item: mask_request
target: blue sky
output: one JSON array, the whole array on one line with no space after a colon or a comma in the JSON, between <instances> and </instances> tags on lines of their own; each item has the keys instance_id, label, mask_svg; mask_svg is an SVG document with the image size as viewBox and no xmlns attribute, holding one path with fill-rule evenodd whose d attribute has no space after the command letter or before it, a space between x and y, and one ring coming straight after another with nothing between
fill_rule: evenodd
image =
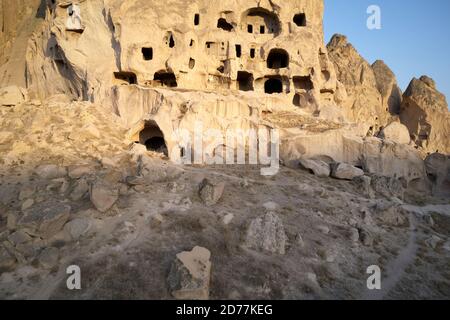
<instances>
[{"instance_id":1,"label":"blue sky","mask_svg":"<svg viewBox=\"0 0 450 320\"><path fill-rule=\"evenodd\" d=\"M396 75L401 89L405 90L411 79L425 74L430 76L436 81L438 89L446 95L449 103L450 95L450 0L444 0L355 0L325 0L325 16L324 20L325 36L325 41L328 42L332 35L336 33L347 35L349 40L356 48L363 57L371 63L378 59L384 60ZM366 12L369 5L378 5L381 9L381 30L369 30L365 24L369 16Z\"/></svg>"}]
</instances>

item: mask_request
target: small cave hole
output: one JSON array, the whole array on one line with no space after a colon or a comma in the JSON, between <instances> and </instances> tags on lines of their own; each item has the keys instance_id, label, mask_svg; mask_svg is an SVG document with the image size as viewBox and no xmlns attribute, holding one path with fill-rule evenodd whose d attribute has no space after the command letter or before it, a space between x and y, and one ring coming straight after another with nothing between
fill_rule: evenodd
<instances>
[{"instance_id":1,"label":"small cave hole","mask_svg":"<svg viewBox=\"0 0 450 320\"><path fill-rule=\"evenodd\" d=\"M228 32L230 32L234 29L232 24L228 23L225 18L221 18L218 20L217 27L218 28L224 30Z\"/></svg>"},{"instance_id":2,"label":"small cave hole","mask_svg":"<svg viewBox=\"0 0 450 320\"><path fill-rule=\"evenodd\" d=\"M114 76L115 80L125 83L132 84L137 84L137 79L136 74L135 74L131 72L114 72Z\"/></svg>"},{"instance_id":3,"label":"small cave hole","mask_svg":"<svg viewBox=\"0 0 450 320\"><path fill-rule=\"evenodd\" d=\"M293 21L297 26L301 27L305 27L306 25L306 15L303 13L299 13L294 16Z\"/></svg>"},{"instance_id":4,"label":"small cave hole","mask_svg":"<svg viewBox=\"0 0 450 320\"><path fill-rule=\"evenodd\" d=\"M281 79L275 78L271 78L266 81L264 87L265 93L267 94L282 93L283 89L283 87Z\"/></svg>"},{"instance_id":5,"label":"small cave hole","mask_svg":"<svg viewBox=\"0 0 450 320\"><path fill-rule=\"evenodd\" d=\"M142 48L143 59L147 61L148 61L153 59L153 48Z\"/></svg>"},{"instance_id":6,"label":"small cave hole","mask_svg":"<svg viewBox=\"0 0 450 320\"><path fill-rule=\"evenodd\" d=\"M192 69L194 69L195 65L196 61L195 63L195 59L191 58L190 59L189 64L189 68Z\"/></svg>"},{"instance_id":7,"label":"small cave hole","mask_svg":"<svg viewBox=\"0 0 450 320\"><path fill-rule=\"evenodd\" d=\"M175 74L171 72L159 71L154 74L154 81L159 82L162 86L169 87L177 87L177 82Z\"/></svg>"},{"instance_id":8,"label":"small cave hole","mask_svg":"<svg viewBox=\"0 0 450 320\"><path fill-rule=\"evenodd\" d=\"M241 45L237 44L236 45L235 50L236 48L236 57L239 58L240 58L242 54L242 50Z\"/></svg>"},{"instance_id":9,"label":"small cave hole","mask_svg":"<svg viewBox=\"0 0 450 320\"><path fill-rule=\"evenodd\" d=\"M146 124L144 128L139 134L139 143L140 143L146 146L147 150L164 154L166 156L168 156L168 149L165 141L163 132L161 131L159 127L154 121L151 121Z\"/></svg>"},{"instance_id":10,"label":"small cave hole","mask_svg":"<svg viewBox=\"0 0 450 320\"><path fill-rule=\"evenodd\" d=\"M253 84L254 79L252 74L244 71L239 71L237 77L238 87L240 91L254 91Z\"/></svg>"},{"instance_id":11,"label":"small cave hole","mask_svg":"<svg viewBox=\"0 0 450 320\"><path fill-rule=\"evenodd\" d=\"M285 50L281 49L272 49L269 54L267 60L267 67L270 69L274 69L287 68L289 65L289 55Z\"/></svg>"},{"instance_id":12,"label":"small cave hole","mask_svg":"<svg viewBox=\"0 0 450 320\"><path fill-rule=\"evenodd\" d=\"M199 14L195 14L194 19L194 25L197 26L200 24L200 16Z\"/></svg>"},{"instance_id":13,"label":"small cave hole","mask_svg":"<svg viewBox=\"0 0 450 320\"><path fill-rule=\"evenodd\" d=\"M295 89L304 90L311 90L314 88L313 83L310 76L295 76L294 78L293 76L293 81Z\"/></svg>"}]
</instances>

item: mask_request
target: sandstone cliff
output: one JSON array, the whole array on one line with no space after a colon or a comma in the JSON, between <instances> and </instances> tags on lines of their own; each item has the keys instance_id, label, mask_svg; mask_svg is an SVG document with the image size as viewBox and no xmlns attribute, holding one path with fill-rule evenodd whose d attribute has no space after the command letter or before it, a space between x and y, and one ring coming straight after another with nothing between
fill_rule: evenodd
<instances>
[{"instance_id":1,"label":"sandstone cliff","mask_svg":"<svg viewBox=\"0 0 450 320\"><path fill-rule=\"evenodd\" d=\"M446 154L450 154L450 114L445 96L436 89L435 81L423 75L420 79L413 79L409 85L403 96L403 102L401 106L400 116L402 123L407 126L414 142L426 152L431 153L439 152Z\"/></svg>"}]
</instances>

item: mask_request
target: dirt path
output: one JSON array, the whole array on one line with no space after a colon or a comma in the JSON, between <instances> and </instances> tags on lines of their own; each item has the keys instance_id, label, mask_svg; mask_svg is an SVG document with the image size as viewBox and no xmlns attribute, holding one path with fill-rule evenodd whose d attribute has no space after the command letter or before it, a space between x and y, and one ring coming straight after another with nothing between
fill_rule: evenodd
<instances>
[{"instance_id":1,"label":"dirt path","mask_svg":"<svg viewBox=\"0 0 450 320\"><path fill-rule=\"evenodd\" d=\"M410 213L409 217L410 227L410 234L408 243L400 252L396 259L390 262L382 272L381 290L367 290L363 296L362 300L382 300L387 298L389 293L398 283L402 278L408 266L414 262L417 252L418 247L417 242L417 222L414 214Z\"/></svg>"}]
</instances>

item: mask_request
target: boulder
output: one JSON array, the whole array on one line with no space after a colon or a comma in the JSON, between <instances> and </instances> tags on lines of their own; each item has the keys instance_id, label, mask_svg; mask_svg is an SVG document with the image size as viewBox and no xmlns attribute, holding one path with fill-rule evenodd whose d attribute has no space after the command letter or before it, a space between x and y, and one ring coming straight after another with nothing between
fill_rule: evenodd
<instances>
[{"instance_id":1,"label":"boulder","mask_svg":"<svg viewBox=\"0 0 450 320\"><path fill-rule=\"evenodd\" d=\"M208 180L209 179L204 179L201 183L199 189L199 195L205 205L210 206L217 204L217 203L221 198L223 194L225 186L225 183L223 182L215 184Z\"/></svg>"},{"instance_id":2,"label":"boulder","mask_svg":"<svg viewBox=\"0 0 450 320\"><path fill-rule=\"evenodd\" d=\"M8 86L10 87L1 88L0 91L0 106L13 106L18 105L22 103L26 100L26 90L18 87L16 86Z\"/></svg>"},{"instance_id":3,"label":"boulder","mask_svg":"<svg viewBox=\"0 0 450 320\"><path fill-rule=\"evenodd\" d=\"M105 183L101 182L96 182L91 185L90 190L90 197L91 201L98 211L103 213L107 211L115 204L119 197L119 190Z\"/></svg>"},{"instance_id":4,"label":"boulder","mask_svg":"<svg viewBox=\"0 0 450 320\"><path fill-rule=\"evenodd\" d=\"M9 242L15 246L21 244L31 241L32 238L26 233L20 230L11 234L8 238Z\"/></svg>"},{"instance_id":5,"label":"boulder","mask_svg":"<svg viewBox=\"0 0 450 320\"><path fill-rule=\"evenodd\" d=\"M278 215L273 212L267 212L265 215L252 220L247 230L246 237L244 245L245 247L257 250L284 255L285 254L287 238L282 221Z\"/></svg>"},{"instance_id":6,"label":"boulder","mask_svg":"<svg viewBox=\"0 0 450 320\"><path fill-rule=\"evenodd\" d=\"M57 234L63 227L68 220L70 215L71 207L56 200L48 200L34 205L32 208L25 210L23 215L17 222L17 227L25 230L28 234L38 236L45 239L48 239Z\"/></svg>"},{"instance_id":7,"label":"boulder","mask_svg":"<svg viewBox=\"0 0 450 320\"><path fill-rule=\"evenodd\" d=\"M329 177L330 175L330 165L327 163L321 160L307 159L300 159L299 161L301 166L306 169L309 170L315 175L319 177Z\"/></svg>"},{"instance_id":8,"label":"boulder","mask_svg":"<svg viewBox=\"0 0 450 320\"><path fill-rule=\"evenodd\" d=\"M404 125L400 123L396 122L393 122L384 128L383 128L379 135L379 137L383 139L392 141L401 144L409 144L411 140L409 132L407 127Z\"/></svg>"},{"instance_id":9,"label":"boulder","mask_svg":"<svg viewBox=\"0 0 450 320\"><path fill-rule=\"evenodd\" d=\"M172 296L177 299L186 300L205 300L209 299L210 276L211 268L210 258L211 254L209 250L205 248L196 246L189 252L182 252L176 255L176 258L171 267L168 278L168 283Z\"/></svg>"},{"instance_id":10,"label":"boulder","mask_svg":"<svg viewBox=\"0 0 450 320\"><path fill-rule=\"evenodd\" d=\"M79 218L72 220L69 222L64 226L64 230L69 237L73 240L77 240L87 234L91 227L91 220L87 218Z\"/></svg>"},{"instance_id":11,"label":"boulder","mask_svg":"<svg viewBox=\"0 0 450 320\"><path fill-rule=\"evenodd\" d=\"M38 258L39 263L43 268L47 269L51 269L56 266L57 266L59 259L59 251L57 248L53 247L48 247L43 250L40 254Z\"/></svg>"},{"instance_id":12,"label":"boulder","mask_svg":"<svg viewBox=\"0 0 450 320\"><path fill-rule=\"evenodd\" d=\"M12 255L10 253L4 246L0 244L0 274L5 271L9 271L10 270L15 266L17 261L15 257Z\"/></svg>"},{"instance_id":13,"label":"boulder","mask_svg":"<svg viewBox=\"0 0 450 320\"><path fill-rule=\"evenodd\" d=\"M346 180L351 180L358 177L364 176L364 171L354 166L344 163L337 163L332 165L332 171L331 176L337 179Z\"/></svg>"},{"instance_id":14,"label":"boulder","mask_svg":"<svg viewBox=\"0 0 450 320\"><path fill-rule=\"evenodd\" d=\"M34 195L36 191L36 187L32 185L25 185L21 190L19 194L19 200L22 201L30 198Z\"/></svg>"},{"instance_id":15,"label":"boulder","mask_svg":"<svg viewBox=\"0 0 450 320\"><path fill-rule=\"evenodd\" d=\"M92 174L95 172L95 168L93 166L89 165L85 164L87 165L77 165L69 166L68 169L68 174L70 178L74 179L78 179L84 176L87 176Z\"/></svg>"},{"instance_id":16,"label":"boulder","mask_svg":"<svg viewBox=\"0 0 450 320\"><path fill-rule=\"evenodd\" d=\"M35 170L35 172L40 178L45 179L51 180L53 179L62 178L66 176L67 172L66 168L63 168L56 165L50 164L46 165L42 165L38 166Z\"/></svg>"},{"instance_id":17,"label":"boulder","mask_svg":"<svg viewBox=\"0 0 450 320\"><path fill-rule=\"evenodd\" d=\"M90 188L87 180L83 178L81 178L75 182L74 186L70 194L70 198L74 201L78 201L84 198L88 193Z\"/></svg>"}]
</instances>

